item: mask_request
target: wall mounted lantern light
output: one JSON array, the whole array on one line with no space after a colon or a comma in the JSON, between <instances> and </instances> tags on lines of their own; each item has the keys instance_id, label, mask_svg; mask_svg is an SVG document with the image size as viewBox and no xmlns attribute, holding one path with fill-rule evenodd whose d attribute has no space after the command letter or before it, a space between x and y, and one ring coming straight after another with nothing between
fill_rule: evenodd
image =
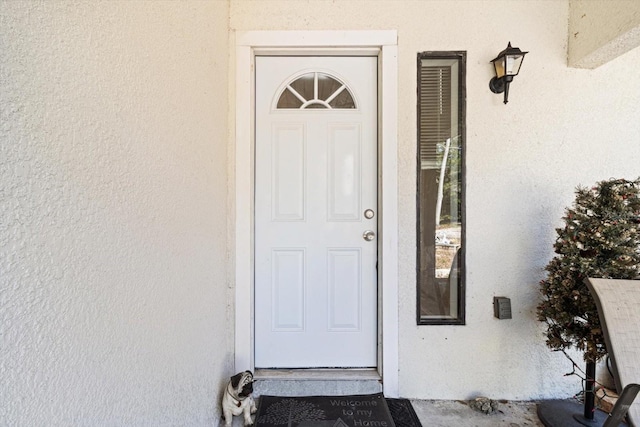
<instances>
[{"instance_id":1,"label":"wall mounted lantern light","mask_svg":"<svg viewBox=\"0 0 640 427\"><path fill-rule=\"evenodd\" d=\"M508 103L509 85L513 79L514 76L518 75L524 56L529 52L523 52L518 48L512 47L509 41L507 48L498 54L496 58L491 61L494 66L496 76L492 78L489 84L490 90L494 93L504 93L504 104Z\"/></svg>"}]
</instances>

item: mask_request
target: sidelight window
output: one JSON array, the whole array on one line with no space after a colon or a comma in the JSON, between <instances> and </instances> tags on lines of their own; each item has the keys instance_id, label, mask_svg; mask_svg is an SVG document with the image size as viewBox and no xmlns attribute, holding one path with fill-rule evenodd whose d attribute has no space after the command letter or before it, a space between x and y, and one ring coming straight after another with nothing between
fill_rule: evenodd
<instances>
[{"instance_id":1,"label":"sidelight window","mask_svg":"<svg viewBox=\"0 0 640 427\"><path fill-rule=\"evenodd\" d=\"M465 105L465 86L466 52L425 52L418 54L418 141L417 164L417 300L417 324L464 324L465 318L464 217Z\"/></svg>"}]
</instances>

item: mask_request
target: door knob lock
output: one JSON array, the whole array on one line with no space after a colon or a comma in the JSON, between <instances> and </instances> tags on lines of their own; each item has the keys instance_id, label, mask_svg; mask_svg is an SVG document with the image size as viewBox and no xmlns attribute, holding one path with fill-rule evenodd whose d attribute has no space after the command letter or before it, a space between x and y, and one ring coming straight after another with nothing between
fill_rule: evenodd
<instances>
[{"instance_id":1,"label":"door knob lock","mask_svg":"<svg viewBox=\"0 0 640 427\"><path fill-rule=\"evenodd\" d=\"M374 240L375 236L375 232L371 230L366 230L363 234L363 239L366 241L370 241Z\"/></svg>"}]
</instances>

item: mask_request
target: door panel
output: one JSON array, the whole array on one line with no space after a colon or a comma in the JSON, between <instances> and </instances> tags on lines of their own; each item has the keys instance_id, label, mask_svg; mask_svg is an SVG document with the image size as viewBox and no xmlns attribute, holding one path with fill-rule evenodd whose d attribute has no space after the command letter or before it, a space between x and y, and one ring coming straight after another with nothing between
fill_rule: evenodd
<instances>
[{"instance_id":1,"label":"door panel","mask_svg":"<svg viewBox=\"0 0 640 427\"><path fill-rule=\"evenodd\" d=\"M256 59L255 304L255 366L261 368L376 367L377 345L377 242L363 239L364 231L377 232L377 215L368 219L362 214L365 209L377 210L377 57L262 57Z\"/></svg>"},{"instance_id":2,"label":"door panel","mask_svg":"<svg viewBox=\"0 0 640 427\"><path fill-rule=\"evenodd\" d=\"M357 221L361 212L361 186L360 179L362 174L361 167L361 148L360 129L357 124L337 125L330 125L329 131L328 148L329 153L328 162L328 204L328 221L335 221L348 220Z\"/></svg>"},{"instance_id":3,"label":"door panel","mask_svg":"<svg viewBox=\"0 0 640 427\"><path fill-rule=\"evenodd\" d=\"M272 198L271 203L273 220L278 221L304 220L305 192L305 152L304 125L284 124L273 124L271 155L272 167Z\"/></svg>"}]
</instances>

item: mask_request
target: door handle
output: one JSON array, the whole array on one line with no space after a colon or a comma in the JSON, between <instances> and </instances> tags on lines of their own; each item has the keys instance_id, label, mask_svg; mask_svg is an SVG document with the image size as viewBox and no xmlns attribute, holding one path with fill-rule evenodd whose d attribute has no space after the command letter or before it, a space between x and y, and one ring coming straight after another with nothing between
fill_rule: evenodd
<instances>
[{"instance_id":1,"label":"door handle","mask_svg":"<svg viewBox=\"0 0 640 427\"><path fill-rule=\"evenodd\" d=\"M366 241L370 241L374 240L375 236L375 232L371 230L366 230L363 234L363 239Z\"/></svg>"}]
</instances>

